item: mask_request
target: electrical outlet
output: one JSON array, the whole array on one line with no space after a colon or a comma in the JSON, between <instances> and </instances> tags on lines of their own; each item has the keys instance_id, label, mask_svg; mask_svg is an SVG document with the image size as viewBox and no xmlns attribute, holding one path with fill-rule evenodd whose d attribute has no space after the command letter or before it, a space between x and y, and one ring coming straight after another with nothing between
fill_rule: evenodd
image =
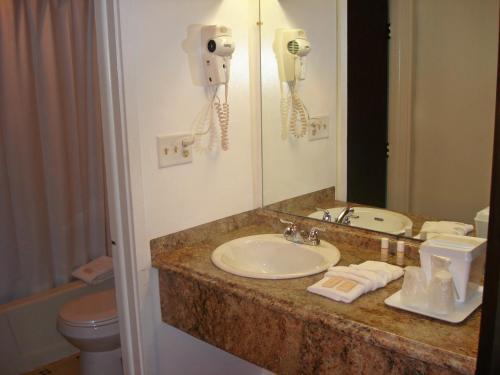
<instances>
[{"instance_id":1,"label":"electrical outlet","mask_svg":"<svg viewBox=\"0 0 500 375\"><path fill-rule=\"evenodd\" d=\"M316 117L311 117L309 123L308 140L311 141L320 139L329 138L329 116L318 116Z\"/></svg>"},{"instance_id":2,"label":"electrical outlet","mask_svg":"<svg viewBox=\"0 0 500 375\"><path fill-rule=\"evenodd\" d=\"M160 136L157 137L157 150L158 154L159 168L169 167L175 165L188 163L192 162L192 145L183 146L183 141L188 142L192 139L192 134L174 134L176 135Z\"/></svg>"}]
</instances>

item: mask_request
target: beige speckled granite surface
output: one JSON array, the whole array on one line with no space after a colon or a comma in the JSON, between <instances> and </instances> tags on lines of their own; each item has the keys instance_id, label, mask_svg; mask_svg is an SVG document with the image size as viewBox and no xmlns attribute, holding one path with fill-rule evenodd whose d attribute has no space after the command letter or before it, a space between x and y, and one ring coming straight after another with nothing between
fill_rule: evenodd
<instances>
[{"instance_id":1,"label":"beige speckled granite surface","mask_svg":"<svg viewBox=\"0 0 500 375\"><path fill-rule=\"evenodd\" d=\"M480 311L475 311L464 323L453 325L388 307L382 302L401 287L402 280L395 281L384 288L363 296L350 304L336 302L307 292L305 288L320 279L321 275L289 280L261 280L239 277L220 270L211 263L210 254L220 244L237 237L261 233L277 233L281 227L277 222L277 214L263 210L256 210L151 241L153 264L159 269L162 316L165 322L226 351L280 374L474 374L479 332ZM378 258L379 237L370 232L352 231L325 223L324 239L336 245L342 253L341 266ZM306 228L305 223L318 223L307 219L295 218ZM407 260L411 265L415 262L412 258Z\"/></svg>"},{"instance_id":2,"label":"beige speckled granite surface","mask_svg":"<svg viewBox=\"0 0 500 375\"><path fill-rule=\"evenodd\" d=\"M265 208L270 210L302 216L306 216L313 212L318 208L330 208L335 202L335 187L328 188L287 199L266 206Z\"/></svg>"}]
</instances>

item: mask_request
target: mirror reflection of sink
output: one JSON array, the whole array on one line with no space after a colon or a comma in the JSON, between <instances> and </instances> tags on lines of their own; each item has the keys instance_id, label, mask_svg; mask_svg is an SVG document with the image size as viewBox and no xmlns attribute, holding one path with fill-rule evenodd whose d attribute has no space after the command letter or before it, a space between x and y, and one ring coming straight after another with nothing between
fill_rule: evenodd
<instances>
[{"instance_id":1,"label":"mirror reflection of sink","mask_svg":"<svg viewBox=\"0 0 500 375\"><path fill-rule=\"evenodd\" d=\"M354 212L350 219L350 225L356 227L392 234L405 234L405 231L411 230L413 223L411 219L402 214L387 210L375 208L354 206ZM327 209L330 213L333 221L345 207L337 207ZM309 217L322 220L324 211L317 211L307 216Z\"/></svg>"},{"instance_id":2,"label":"mirror reflection of sink","mask_svg":"<svg viewBox=\"0 0 500 375\"><path fill-rule=\"evenodd\" d=\"M263 234L239 238L225 243L214 250L211 257L213 263L219 268L227 272L244 277L267 279L285 279L303 277L325 271L340 260L340 252L334 245L322 240L318 246L313 246L295 243L285 240L281 234Z\"/></svg>"}]
</instances>

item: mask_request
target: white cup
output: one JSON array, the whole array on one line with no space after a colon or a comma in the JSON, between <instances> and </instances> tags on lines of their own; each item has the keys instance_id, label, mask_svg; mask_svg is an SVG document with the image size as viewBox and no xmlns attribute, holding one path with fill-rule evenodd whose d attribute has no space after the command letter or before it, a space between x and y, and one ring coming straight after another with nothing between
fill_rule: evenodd
<instances>
[{"instance_id":1,"label":"white cup","mask_svg":"<svg viewBox=\"0 0 500 375\"><path fill-rule=\"evenodd\" d=\"M455 305L455 300L453 290L453 283L452 274L446 270L439 270L434 275L429 284L428 290L429 296L429 310L436 314L448 314L454 311Z\"/></svg>"},{"instance_id":2,"label":"white cup","mask_svg":"<svg viewBox=\"0 0 500 375\"><path fill-rule=\"evenodd\" d=\"M401 302L406 305L411 306L417 307L425 309L427 305L427 283L425 274L421 268L413 266L409 266L405 268L403 284L401 292Z\"/></svg>"}]
</instances>

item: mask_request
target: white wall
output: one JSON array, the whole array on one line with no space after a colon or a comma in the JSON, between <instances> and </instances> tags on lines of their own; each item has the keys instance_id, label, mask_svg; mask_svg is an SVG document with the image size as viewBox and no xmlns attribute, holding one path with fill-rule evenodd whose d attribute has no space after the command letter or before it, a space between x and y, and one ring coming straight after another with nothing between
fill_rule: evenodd
<instances>
[{"instance_id":1,"label":"white wall","mask_svg":"<svg viewBox=\"0 0 500 375\"><path fill-rule=\"evenodd\" d=\"M147 0L139 1L126 0L120 3L123 8L121 14L125 79L128 111L140 130L142 172L145 203L147 237L153 238L253 208L253 196L251 146L248 46L250 20L249 3L233 0L218 1L214 0L181 1L175 0ZM157 167L156 135L189 132L196 115L207 101L204 88L193 84L187 57L181 45L187 36L187 28L192 24L226 24L232 27L236 48L231 64L230 105L231 120L230 127L230 147L228 152L217 152L209 155L194 153L194 163L161 169Z\"/></svg>"},{"instance_id":2,"label":"white wall","mask_svg":"<svg viewBox=\"0 0 500 375\"><path fill-rule=\"evenodd\" d=\"M336 185L337 99L337 2L328 0L289 0L283 1L269 0L261 2L262 32L262 97L263 175L264 204L270 204L278 201ZM311 117L328 115L330 119L330 138L312 141L305 138L281 140L280 103L280 87L276 60L272 47L277 28L299 28L304 29L311 43L311 51L307 57L307 78L299 84L299 94L308 109Z\"/></svg>"},{"instance_id":3,"label":"white wall","mask_svg":"<svg viewBox=\"0 0 500 375\"><path fill-rule=\"evenodd\" d=\"M137 257L141 290L141 302L146 373L199 374L201 368L205 374L228 373L255 374L265 371L163 324L159 315L158 273L150 269L150 251L147 242L151 239L254 208L258 205L260 192L255 182L256 158L255 145L261 141L253 138L251 101L255 84L250 82L249 69L249 48L254 45L258 16L258 2L253 0L244 1L238 0L123 0L118 2L123 66L123 86L128 144L133 192L133 207L136 227ZM187 56L181 47L190 25L216 23L232 26L236 49L232 60L230 92L230 148L228 152L216 152L210 155L194 153L194 163L162 169L157 168L156 135L189 132L195 115L206 102L204 88L193 84Z\"/></svg>"}]
</instances>

